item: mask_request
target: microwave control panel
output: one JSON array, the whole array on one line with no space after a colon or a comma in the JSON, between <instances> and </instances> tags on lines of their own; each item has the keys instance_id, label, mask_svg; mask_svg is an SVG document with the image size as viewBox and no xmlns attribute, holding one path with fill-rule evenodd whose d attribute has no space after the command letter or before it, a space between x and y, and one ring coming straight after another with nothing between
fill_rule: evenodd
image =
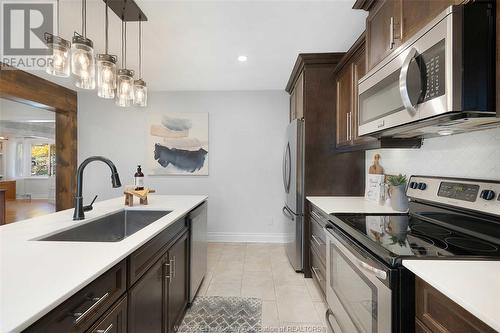
<instances>
[{"instance_id":1,"label":"microwave control panel","mask_svg":"<svg viewBox=\"0 0 500 333\"><path fill-rule=\"evenodd\" d=\"M420 103L425 102L445 94L445 41L444 39L439 42L418 56L417 58L420 63L421 74L422 76L423 92Z\"/></svg>"}]
</instances>

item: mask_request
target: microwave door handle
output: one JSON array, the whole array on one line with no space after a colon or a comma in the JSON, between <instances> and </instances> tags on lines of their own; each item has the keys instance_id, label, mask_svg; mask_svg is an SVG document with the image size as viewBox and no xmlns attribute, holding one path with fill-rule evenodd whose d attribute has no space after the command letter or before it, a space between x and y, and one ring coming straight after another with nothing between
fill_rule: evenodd
<instances>
[{"instance_id":1,"label":"microwave door handle","mask_svg":"<svg viewBox=\"0 0 500 333\"><path fill-rule=\"evenodd\" d=\"M400 94L402 99L403 105L408 112L409 112L411 116L414 116L416 112L416 105L413 105L410 98L408 88L408 72L411 61L413 60L417 53L416 49L412 47L409 52L405 59L401 68L400 74L399 81Z\"/></svg>"}]
</instances>

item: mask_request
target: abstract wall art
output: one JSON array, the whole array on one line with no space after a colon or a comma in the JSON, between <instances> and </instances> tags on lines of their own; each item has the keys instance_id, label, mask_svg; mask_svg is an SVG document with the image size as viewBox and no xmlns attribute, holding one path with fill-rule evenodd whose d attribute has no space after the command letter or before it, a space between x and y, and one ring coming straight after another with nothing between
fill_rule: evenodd
<instances>
[{"instance_id":1,"label":"abstract wall art","mask_svg":"<svg viewBox=\"0 0 500 333\"><path fill-rule=\"evenodd\" d=\"M149 133L151 138L150 143L150 175L157 175L161 176L172 175L208 175L209 170L208 165L209 152L208 137L209 130L208 117L208 113L168 113L164 114L152 114L150 118Z\"/></svg>"}]
</instances>

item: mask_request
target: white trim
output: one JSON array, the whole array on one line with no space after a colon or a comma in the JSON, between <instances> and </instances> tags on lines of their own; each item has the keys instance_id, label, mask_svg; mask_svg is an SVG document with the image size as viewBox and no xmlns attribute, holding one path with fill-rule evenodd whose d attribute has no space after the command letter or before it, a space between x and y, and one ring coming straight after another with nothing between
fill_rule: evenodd
<instances>
[{"instance_id":1,"label":"white trim","mask_svg":"<svg viewBox=\"0 0 500 333\"><path fill-rule=\"evenodd\" d=\"M287 238L286 233L239 233L217 232L207 232L207 238L209 242L240 242L263 243L285 243Z\"/></svg>"}]
</instances>

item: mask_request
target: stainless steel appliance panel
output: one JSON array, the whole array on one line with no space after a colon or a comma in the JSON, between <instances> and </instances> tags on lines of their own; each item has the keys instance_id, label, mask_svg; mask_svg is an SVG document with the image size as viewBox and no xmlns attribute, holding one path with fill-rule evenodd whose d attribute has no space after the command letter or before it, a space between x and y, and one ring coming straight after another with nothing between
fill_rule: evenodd
<instances>
[{"instance_id":1,"label":"stainless steel appliance panel","mask_svg":"<svg viewBox=\"0 0 500 333\"><path fill-rule=\"evenodd\" d=\"M192 303L199 289L207 271L207 255L208 251L207 234L207 217L208 209L207 211L208 204L205 202L189 214L188 220L190 224L190 228L191 232L190 237L190 249L191 253L190 274L190 280L189 301Z\"/></svg>"},{"instance_id":2,"label":"stainless steel appliance panel","mask_svg":"<svg viewBox=\"0 0 500 333\"><path fill-rule=\"evenodd\" d=\"M453 71L461 60L459 54L453 52L453 48L460 38L454 37L454 27L461 18L458 11L451 15L452 7L450 7L428 31L424 31L414 37L402 46L391 56L385 61L383 66L377 70L371 72L361 79L359 85L359 106L360 110L359 131L360 135L367 134L441 114L449 112L453 110L457 111L461 110L460 99L453 99L455 89L460 91L459 82L453 82L454 75ZM433 95L417 105L417 101L412 102L416 105L412 106L407 87L412 74L420 78L421 74L412 72L410 66L414 65L416 56L423 54L430 49L442 45L444 50L427 61L430 72L432 67L433 78L429 85L439 86L445 93ZM443 75L440 81L436 81L436 71Z\"/></svg>"},{"instance_id":3,"label":"stainless steel appliance panel","mask_svg":"<svg viewBox=\"0 0 500 333\"><path fill-rule=\"evenodd\" d=\"M368 257L334 235L335 231L325 227L325 232L327 239L327 299L329 310L327 314L328 323L339 328L341 333L385 333L392 331L392 291L388 284L390 269Z\"/></svg>"},{"instance_id":4,"label":"stainless steel appliance panel","mask_svg":"<svg viewBox=\"0 0 500 333\"><path fill-rule=\"evenodd\" d=\"M294 214L303 214L303 161L303 132L304 128L302 120L295 120L291 122L287 128L286 135L287 141L284 148L283 165L283 183L286 196L286 205Z\"/></svg>"},{"instance_id":5,"label":"stainless steel appliance panel","mask_svg":"<svg viewBox=\"0 0 500 333\"><path fill-rule=\"evenodd\" d=\"M359 121L358 126L360 135L401 138L426 137L454 134L500 126L494 110L494 78L490 73L494 72L495 63L494 52L494 6L488 2L471 2L466 4L449 7L360 79L358 86L359 110Z\"/></svg>"},{"instance_id":6,"label":"stainless steel appliance panel","mask_svg":"<svg viewBox=\"0 0 500 333\"><path fill-rule=\"evenodd\" d=\"M303 146L304 134L304 120L296 119L289 124L286 133L286 142L283 154L283 176L283 184L286 196L285 204L282 209L284 214L287 218L287 241L286 250L291 264L296 271L303 271L304 223L304 219L303 215L304 211L303 174L304 152Z\"/></svg>"}]
</instances>

